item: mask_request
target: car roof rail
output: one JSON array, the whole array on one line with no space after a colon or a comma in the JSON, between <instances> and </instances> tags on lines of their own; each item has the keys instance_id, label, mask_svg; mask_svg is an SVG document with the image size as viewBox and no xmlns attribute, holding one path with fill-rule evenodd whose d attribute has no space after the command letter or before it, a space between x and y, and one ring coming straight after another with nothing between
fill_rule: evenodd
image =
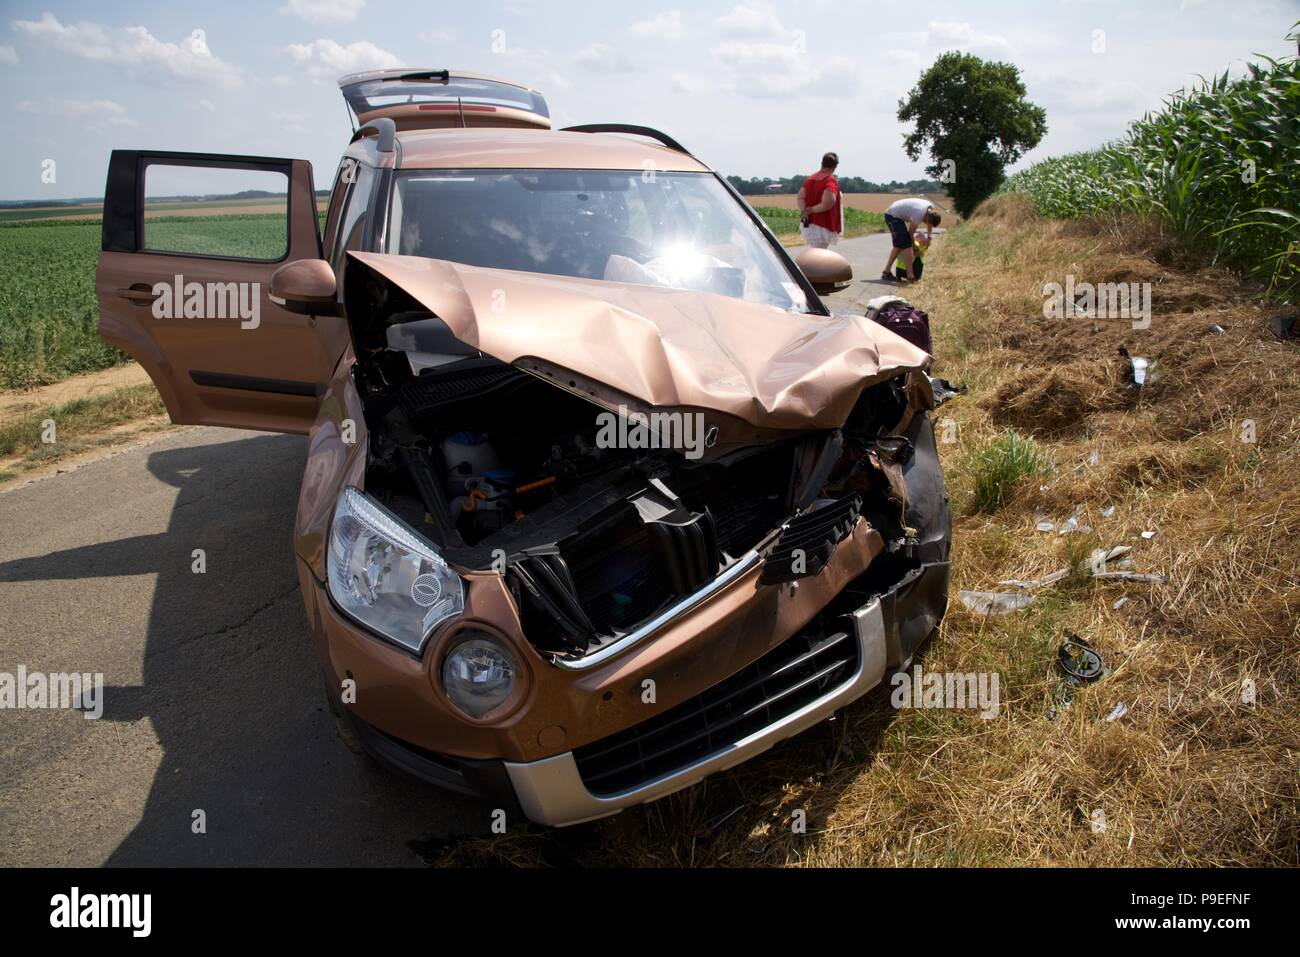
<instances>
[{"instance_id":1,"label":"car roof rail","mask_svg":"<svg viewBox=\"0 0 1300 957\"><path fill-rule=\"evenodd\" d=\"M368 134L373 133L377 135L377 151L387 153L394 152L397 129L394 120L389 117L379 117L370 121L355 132L350 142L354 143Z\"/></svg>"},{"instance_id":2,"label":"car roof rail","mask_svg":"<svg viewBox=\"0 0 1300 957\"><path fill-rule=\"evenodd\" d=\"M692 154L676 140L661 131L649 127L636 125L599 123L565 127L561 131L592 133L619 133L640 135L654 139L666 146L693 158Z\"/></svg>"}]
</instances>

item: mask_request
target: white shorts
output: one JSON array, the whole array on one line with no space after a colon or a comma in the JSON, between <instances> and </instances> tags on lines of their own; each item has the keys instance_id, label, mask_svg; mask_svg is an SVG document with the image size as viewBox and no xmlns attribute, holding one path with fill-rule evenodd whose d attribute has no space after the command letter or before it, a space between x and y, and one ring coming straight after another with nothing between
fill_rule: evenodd
<instances>
[{"instance_id":1,"label":"white shorts","mask_svg":"<svg viewBox=\"0 0 1300 957\"><path fill-rule=\"evenodd\" d=\"M826 248L838 242L839 234L831 230L816 224L801 227L801 234L807 243L814 248Z\"/></svg>"}]
</instances>

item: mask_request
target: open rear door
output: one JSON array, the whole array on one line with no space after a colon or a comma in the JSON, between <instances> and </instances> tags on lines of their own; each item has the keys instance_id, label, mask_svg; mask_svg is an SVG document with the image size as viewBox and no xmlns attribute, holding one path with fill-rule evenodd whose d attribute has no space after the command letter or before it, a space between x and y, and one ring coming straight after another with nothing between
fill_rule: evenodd
<instances>
[{"instance_id":1,"label":"open rear door","mask_svg":"<svg viewBox=\"0 0 1300 957\"><path fill-rule=\"evenodd\" d=\"M104 207L102 245L96 276L101 337L133 357L149 372L175 423L214 425L280 432L306 432L314 421L319 401L349 338L342 318L298 316L275 305L268 297L272 273L287 262L322 256L311 167L307 161L238 156L116 150L111 155Z\"/></svg>"},{"instance_id":2,"label":"open rear door","mask_svg":"<svg viewBox=\"0 0 1300 957\"><path fill-rule=\"evenodd\" d=\"M462 127L551 128L546 100L539 92L519 85L475 74L442 70L392 69L352 74L338 79L339 86L357 125L361 127L379 117L392 118L398 130Z\"/></svg>"}]
</instances>

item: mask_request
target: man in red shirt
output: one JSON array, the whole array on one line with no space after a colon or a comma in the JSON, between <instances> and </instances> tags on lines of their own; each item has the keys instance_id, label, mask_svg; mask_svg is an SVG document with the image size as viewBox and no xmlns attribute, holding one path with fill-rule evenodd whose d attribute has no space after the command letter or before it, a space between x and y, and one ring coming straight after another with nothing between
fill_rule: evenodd
<instances>
[{"instance_id":1,"label":"man in red shirt","mask_svg":"<svg viewBox=\"0 0 1300 957\"><path fill-rule=\"evenodd\" d=\"M798 194L798 204L801 220L801 234L812 248L827 248L838 241L839 235L843 230L843 222L840 189L834 173L839 163L837 153L827 152L822 159L821 169L806 179Z\"/></svg>"}]
</instances>

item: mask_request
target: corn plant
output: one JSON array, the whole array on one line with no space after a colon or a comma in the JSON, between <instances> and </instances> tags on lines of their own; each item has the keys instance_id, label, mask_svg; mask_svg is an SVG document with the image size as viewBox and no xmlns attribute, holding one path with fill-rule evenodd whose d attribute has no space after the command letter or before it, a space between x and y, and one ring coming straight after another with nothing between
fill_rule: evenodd
<instances>
[{"instance_id":1,"label":"corn plant","mask_svg":"<svg viewBox=\"0 0 1300 957\"><path fill-rule=\"evenodd\" d=\"M1171 96L1162 109L1133 122L1124 138L1096 150L1045 160L1007 179L1001 192L1027 194L1041 214L1058 218L1071 218L1113 211L1157 214L1187 246L1205 251L1212 259L1266 285L1269 295L1288 303L1300 298L1300 58L1274 59L1262 56L1242 77L1230 78L1226 72ZM1300 37L1300 22L1289 39Z\"/></svg>"}]
</instances>

